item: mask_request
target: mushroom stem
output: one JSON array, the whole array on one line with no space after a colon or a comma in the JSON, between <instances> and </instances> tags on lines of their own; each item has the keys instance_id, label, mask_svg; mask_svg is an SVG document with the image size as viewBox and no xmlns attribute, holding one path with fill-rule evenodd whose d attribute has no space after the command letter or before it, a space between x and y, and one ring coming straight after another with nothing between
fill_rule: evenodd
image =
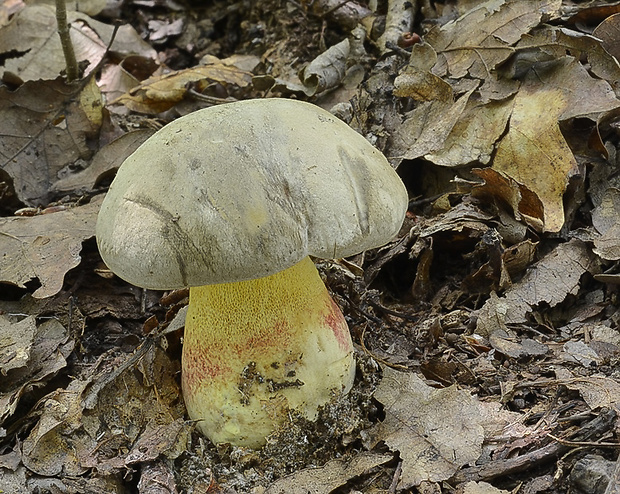
<instances>
[{"instance_id":1,"label":"mushroom stem","mask_svg":"<svg viewBox=\"0 0 620 494\"><path fill-rule=\"evenodd\" d=\"M197 420L197 427L215 443L229 442L236 445L256 448L262 446L275 427L288 419L288 410L294 410L310 420L316 419L318 409L336 395L347 392L352 387L355 369L351 337L342 313L329 295L312 261L307 257L290 268L267 277L246 281L203 286L190 288L190 302L186 319L182 364L182 381L184 397L190 418Z\"/></svg>"}]
</instances>

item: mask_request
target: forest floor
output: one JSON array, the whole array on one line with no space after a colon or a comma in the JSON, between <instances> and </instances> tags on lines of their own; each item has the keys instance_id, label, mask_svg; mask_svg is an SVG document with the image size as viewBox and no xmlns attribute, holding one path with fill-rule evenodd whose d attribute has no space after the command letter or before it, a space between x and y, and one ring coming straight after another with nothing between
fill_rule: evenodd
<instances>
[{"instance_id":1,"label":"forest floor","mask_svg":"<svg viewBox=\"0 0 620 494\"><path fill-rule=\"evenodd\" d=\"M9 0L0 5L0 157L0 493L401 493L619 493L620 340L618 298L620 243L619 109L620 105L620 6L599 2L511 0L400 1L278 0L257 1L91 0L67 3L71 39L81 74L68 83L54 9L44 2ZM317 266L349 325L356 351L357 373L352 392L322 409L316 423L293 417L259 451L208 442L187 417L179 385L185 292L144 291L115 277L101 261L94 235L100 203L121 162L159 127L198 109L245 99L270 97L303 99L331 111L381 150L402 178L410 194L409 209L399 236L383 247L347 259L317 260Z\"/></svg>"}]
</instances>

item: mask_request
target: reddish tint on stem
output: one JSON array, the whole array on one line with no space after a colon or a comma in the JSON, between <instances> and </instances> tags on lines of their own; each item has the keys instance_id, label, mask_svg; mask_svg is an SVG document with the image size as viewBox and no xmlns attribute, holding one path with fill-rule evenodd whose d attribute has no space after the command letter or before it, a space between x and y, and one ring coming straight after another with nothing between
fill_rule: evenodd
<instances>
[{"instance_id":1,"label":"reddish tint on stem","mask_svg":"<svg viewBox=\"0 0 620 494\"><path fill-rule=\"evenodd\" d=\"M338 305L330 298L331 306L329 311L324 318L324 323L333 329L332 330L341 349L345 351L350 350L352 346L351 343L351 339L348 326L342 313Z\"/></svg>"}]
</instances>

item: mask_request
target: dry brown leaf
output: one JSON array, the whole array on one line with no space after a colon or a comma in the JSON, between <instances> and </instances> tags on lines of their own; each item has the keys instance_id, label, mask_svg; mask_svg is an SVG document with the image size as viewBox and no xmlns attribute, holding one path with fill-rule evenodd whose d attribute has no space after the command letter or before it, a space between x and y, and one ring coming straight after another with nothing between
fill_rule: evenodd
<instances>
[{"instance_id":1,"label":"dry brown leaf","mask_svg":"<svg viewBox=\"0 0 620 494\"><path fill-rule=\"evenodd\" d=\"M434 48L440 57L434 71L438 75L459 78L469 75L474 78L485 79L500 64L509 58L514 52L513 45L519 41L521 36L539 24L542 18L557 11L561 5L561 0L509 0L482 3L455 20L434 28L427 34L426 39Z\"/></svg>"},{"instance_id":2,"label":"dry brown leaf","mask_svg":"<svg viewBox=\"0 0 620 494\"><path fill-rule=\"evenodd\" d=\"M508 134L500 142L493 165L494 170L505 175L533 192L540 199L543 209L543 217L533 216L530 209L520 208L514 212L516 216L520 214L534 227L542 226L543 231L559 231L564 223L563 195L570 175L576 172L576 161L559 128L558 118L567 103L561 91L554 90L550 85L543 88L534 88L530 87L522 87L516 98Z\"/></svg>"},{"instance_id":3,"label":"dry brown leaf","mask_svg":"<svg viewBox=\"0 0 620 494\"><path fill-rule=\"evenodd\" d=\"M468 392L459 390L454 386L442 389L433 388L427 385L413 373L400 372L384 366L384 376L374 396L385 406L385 421L367 432L366 443L372 445L382 440L393 450L398 450L403 461L399 489L414 487L424 481L437 482L450 478L463 464L472 463L480 456L484 439L494 442L493 437L512 438L523 437L529 430L521 424L521 416L516 413L502 410L501 404L492 402L484 403L479 401Z\"/></svg>"},{"instance_id":4,"label":"dry brown leaf","mask_svg":"<svg viewBox=\"0 0 620 494\"><path fill-rule=\"evenodd\" d=\"M7 375L0 380L0 425L14 412L23 395L34 388L42 386L48 382L58 371L66 366L66 360L74 347L75 341L68 336L68 332L61 323L54 319L50 319L36 326L33 315L20 321L2 317L0 325L3 336L1 346L3 350L3 361L6 356L17 355L22 355L14 365L3 365L1 373ZM16 334L21 331L23 335Z\"/></svg>"},{"instance_id":5,"label":"dry brown leaf","mask_svg":"<svg viewBox=\"0 0 620 494\"><path fill-rule=\"evenodd\" d=\"M55 10L49 5L29 5L11 20L8 26L0 30L0 53L9 55L4 64L4 70L15 74L25 81L44 79L55 79L66 66L56 26ZM78 61L86 60L90 62L86 70L86 74L97 65L104 55L114 32L114 27L95 20L82 13L69 11L68 17L71 39ZM118 29L111 50L118 54L140 54L156 59L156 52L145 43L131 26L125 25ZM22 56L14 56L14 53L22 53Z\"/></svg>"},{"instance_id":6,"label":"dry brown leaf","mask_svg":"<svg viewBox=\"0 0 620 494\"><path fill-rule=\"evenodd\" d=\"M351 31L348 38L332 46L320 54L314 59L297 74L292 73L289 67L279 78L267 73L253 78L253 88L264 92L269 90L286 94L297 94L309 97L340 86L351 86L358 87L365 74L364 69L360 63L366 54L364 44L366 33L364 27L358 26ZM352 96L346 97L336 97L332 105L337 101L348 101ZM268 59L270 53L274 53L275 47L263 56Z\"/></svg>"},{"instance_id":7,"label":"dry brown leaf","mask_svg":"<svg viewBox=\"0 0 620 494\"><path fill-rule=\"evenodd\" d=\"M548 61L561 58L569 54L579 60L587 60L591 72L596 76L606 81L613 86L617 95L620 90L620 65L617 58L611 56L607 49L609 46L606 41L590 35L563 27L547 25L541 25L519 41L517 45L518 53L523 53L525 58L530 57L530 61L525 65L532 66L534 61ZM608 41L613 44L613 39Z\"/></svg>"},{"instance_id":8,"label":"dry brown leaf","mask_svg":"<svg viewBox=\"0 0 620 494\"><path fill-rule=\"evenodd\" d=\"M490 229L487 223L493 219L493 216L481 210L474 204L467 201L463 201L455 206L445 213L429 219L424 222L419 234L421 238L429 237L441 232L456 232L460 233L465 231L476 232L478 236Z\"/></svg>"},{"instance_id":9,"label":"dry brown leaf","mask_svg":"<svg viewBox=\"0 0 620 494\"><path fill-rule=\"evenodd\" d=\"M91 78L85 87L66 84L63 80L27 82L15 91L10 91L4 86L0 86L0 133L3 137L0 141L0 167L13 181L15 191L19 200L30 206L47 205L50 200L50 188L65 168L80 158L89 159L91 152L87 141L97 136L103 117L103 104L95 80Z\"/></svg>"},{"instance_id":10,"label":"dry brown leaf","mask_svg":"<svg viewBox=\"0 0 620 494\"><path fill-rule=\"evenodd\" d=\"M26 366L29 361L36 328L35 316L29 316L17 322L13 323L0 313L0 373L5 377L8 371Z\"/></svg>"},{"instance_id":11,"label":"dry brown leaf","mask_svg":"<svg viewBox=\"0 0 620 494\"><path fill-rule=\"evenodd\" d=\"M499 198L504 201L516 212L518 212L517 219L526 218L530 224L534 223L539 231L543 226L542 220L538 220L544 216L543 204L536 194L526 186L517 182L506 174L491 168L473 169L472 172L484 180L485 184L475 187L472 191L473 197L482 197Z\"/></svg>"},{"instance_id":12,"label":"dry brown leaf","mask_svg":"<svg viewBox=\"0 0 620 494\"><path fill-rule=\"evenodd\" d=\"M578 363L584 367L591 367L600 365L602 362L597 353L588 345L582 341L568 340L562 347L562 351L559 356L564 362Z\"/></svg>"},{"instance_id":13,"label":"dry brown leaf","mask_svg":"<svg viewBox=\"0 0 620 494\"><path fill-rule=\"evenodd\" d=\"M442 79L428 71L419 71L409 68L407 68L396 77L394 84L394 89L393 94L398 97L406 97L411 98L417 101L430 101L453 102L453 91L451 86Z\"/></svg>"},{"instance_id":14,"label":"dry brown leaf","mask_svg":"<svg viewBox=\"0 0 620 494\"><path fill-rule=\"evenodd\" d=\"M146 463L151 462L162 456L168 456L171 458L175 458L185 451L185 443L179 440L183 434L187 434L188 428L186 423L182 416L171 422L160 425L155 419L151 419L138 439L124 460L126 466L138 463Z\"/></svg>"},{"instance_id":15,"label":"dry brown leaf","mask_svg":"<svg viewBox=\"0 0 620 494\"><path fill-rule=\"evenodd\" d=\"M511 246L507 248L502 255L503 260L510 275L513 276L525 270L534 260L538 243L528 239Z\"/></svg>"},{"instance_id":16,"label":"dry brown leaf","mask_svg":"<svg viewBox=\"0 0 620 494\"><path fill-rule=\"evenodd\" d=\"M49 297L59 292L62 287L65 274L80 263L80 253L83 241L94 236L96 219L103 196L98 196L88 204L53 213L28 217L20 217L0 218L0 252L4 261L0 266L0 282L9 283L22 287L31 280L38 279L41 285L32 295L37 298Z\"/></svg>"},{"instance_id":17,"label":"dry brown leaf","mask_svg":"<svg viewBox=\"0 0 620 494\"><path fill-rule=\"evenodd\" d=\"M616 13L603 20L593 31L593 36L601 40L602 44L606 51L617 59L620 59L620 13Z\"/></svg>"},{"instance_id":18,"label":"dry brown leaf","mask_svg":"<svg viewBox=\"0 0 620 494\"><path fill-rule=\"evenodd\" d=\"M7 467L3 468L3 473L0 477L0 486L1 492L13 493L17 493L25 488L29 488L27 478L27 470L23 466L19 466L14 469L10 470ZM33 492L30 488L27 492Z\"/></svg>"},{"instance_id":19,"label":"dry brown leaf","mask_svg":"<svg viewBox=\"0 0 620 494\"><path fill-rule=\"evenodd\" d=\"M578 391L584 400L592 410L597 410L603 408L612 408L620 412L620 384L617 380L601 375L595 375L584 377L576 376L570 371L564 367L557 366L555 370L556 376L559 379L570 389Z\"/></svg>"},{"instance_id":20,"label":"dry brown leaf","mask_svg":"<svg viewBox=\"0 0 620 494\"><path fill-rule=\"evenodd\" d=\"M499 352L515 359L526 357L540 356L545 354L550 350L547 346L535 340L528 338L518 338L499 328L489 336L489 342L492 347Z\"/></svg>"},{"instance_id":21,"label":"dry brown leaf","mask_svg":"<svg viewBox=\"0 0 620 494\"><path fill-rule=\"evenodd\" d=\"M386 419L368 432L371 445L383 440L391 450L398 451L403 462L402 473L398 488L403 489L418 485L424 481L438 482L449 478L463 465L474 462L481 454L484 434L482 405L469 392L458 390L456 386L440 389L430 387L414 374L401 372L385 367L382 381L373 396L385 406Z\"/></svg>"},{"instance_id":22,"label":"dry brown leaf","mask_svg":"<svg viewBox=\"0 0 620 494\"><path fill-rule=\"evenodd\" d=\"M436 100L422 103L407 115L404 121L394 130L392 152L395 159L414 159L429 154L442 148L448 136L465 110L467 103L473 92L473 89L458 98L455 102Z\"/></svg>"},{"instance_id":23,"label":"dry brown leaf","mask_svg":"<svg viewBox=\"0 0 620 494\"><path fill-rule=\"evenodd\" d=\"M594 252L602 258L606 260L613 260L615 261L620 259L620 189L609 187L603 195L601 202L592 212L592 223L599 235L594 237Z\"/></svg>"},{"instance_id":24,"label":"dry brown leaf","mask_svg":"<svg viewBox=\"0 0 620 494\"><path fill-rule=\"evenodd\" d=\"M81 443L83 434L76 433L80 426L81 409L79 396L89 384L85 381L73 380L66 389L57 389L41 401L43 409L40 418L22 445L22 462L30 471L46 476L55 476L63 473L69 476L76 476L85 473L86 469L80 466L73 444L78 438ZM89 447L96 445L91 441Z\"/></svg>"},{"instance_id":25,"label":"dry brown leaf","mask_svg":"<svg viewBox=\"0 0 620 494\"><path fill-rule=\"evenodd\" d=\"M158 461L146 464L141 467L140 478L137 488L139 494L178 494L177 483L175 477L175 472L174 465L170 462ZM194 492L199 493L199 489L194 489Z\"/></svg>"},{"instance_id":26,"label":"dry brown leaf","mask_svg":"<svg viewBox=\"0 0 620 494\"><path fill-rule=\"evenodd\" d=\"M457 489L456 494L509 494L510 491L499 489L486 482L478 482L470 481L465 484Z\"/></svg>"},{"instance_id":27,"label":"dry brown leaf","mask_svg":"<svg viewBox=\"0 0 620 494\"><path fill-rule=\"evenodd\" d=\"M98 84L102 92L106 97L106 101L112 101L118 98L140 84L140 80L135 75L140 74L144 78L152 75L157 71L159 66L153 59L138 55L128 55L119 63L108 63L103 65L101 72L98 78ZM109 110L118 113L120 108L107 107Z\"/></svg>"},{"instance_id":28,"label":"dry brown leaf","mask_svg":"<svg viewBox=\"0 0 620 494\"><path fill-rule=\"evenodd\" d=\"M429 101L436 100L451 103L454 97L452 88L449 84L439 77L431 72L431 70L437 59L437 55L431 45L425 42L421 42L413 46L411 56L409 63L399 75L395 78L393 94L399 97L410 97L417 101Z\"/></svg>"},{"instance_id":29,"label":"dry brown leaf","mask_svg":"<svg viewBox=\"0 0 620 494\"><path fill-rule=\"evenodd\" d=\"M594 257L584 243L578 240L572 240L558 246L528 271L520 281L507 290L501 298L492 293L490 298L478 312L478 318L476 332L488 338L495 331L500 329L507 330L507 325L525 323L528 315L536 306L544 302L552 307L560 303L570 294L575 294L579 291L581 275L594 268Z\"/></svg>"},{"instance_id":30,"label":"dry brown leaf","mask_svg":"<svg viewBox=\"0 0 620 494\"><path fill-rule=\"evenodd\" d=\"M14 494L45 492L49 492L103 494L121 494L124 490L119 479L110 477L95 477L91 476L74 478L62 477L64 478L51 478L34 476L21 464L10 471L4 467L0 476L0 492Z\"/></svg>"},{"instance_id":31,"label":"dry brown leaf","mask_svg":"<svg viewBox=\"0 0 620 494\"><path fill-rule=\"evenodd\" d=\"M300 78L302 83L305 87L305 92L307 96L312 96L325 90L333 88L339 85L344 78L346 74L349 59L352 54L363 50L364 31L362 27L355 31L362 33L359 39L353 36L342 41L332 46L322 53L308 64L300 73Z\"/></svg>"},{"instance_id":32,"label":"dry brown leaf","mask_svg":"<svg viewBox=\"0 0 620 494\"><path fill-rule=\"evenodd\" d=\"M74 477L93 467L102 476L110 475L131 465L149 461L162 455L175 459L185 449L190 427L182 420L183 409L179 399L180 390L174 379L178 371L178 363L171 361L158 345L147 341L135 354L119 356L116 360L104 355L91 370L90 376L72 380L66 389L58 389L41 400L39 409L32 412L34 416L39 416L37 423L23 443L23 464L39 475L52 476L62 474Z\"/></svg>"},{"instance_id":33,"label":"dry brown leaf","mask_svg":"<svg viewBox=\"0 0 620 494\"><path fill-rule=\"evenodd\" d=\"M540 64L531 70L516 97L510 121L509 131L499 144L492 168L498 173L514 181L518 186L511 186L507 193L500 190L491 192L513 206L517 202L516 216L522 215L531 226L547 231L558 232L564 224L563 196L570 177L577 171L577 163L559 128L559 121L577 117L590 116L616 108L620 105L611 87L606 82L593 79L579 62L570 56L548 63ZM528 202L522 203L524 198L522 186L532 192L540 201L543 209L542 214L533 210Z\"/></svg>"},{"instance_id":34,"label":"dry brown leaf","mask_svg":"<svg viewBox=\"0 0 620 494\"><path fill-rule=\"evenodd\" d=\"M144 81L139 85L109 104L121 104L133 111L150 114L156 114L167 110L183 99L188 90L188 83L215 82L225 85L234 85L242 88L248 86L252 80L252 74L233 66L226 65L220 62L190 68L183 70L171 72L162 76L155 76Z\"/></svg>"},{"instance_id":35,"label":"dry brown leaf","mask_svg":"<svg viewBox=\"0 0 620 494\"><path fill-rule=\"evenodd\" d=\"M77 11L85 13L92 16L99 14L102 10L106 8L107 4L107 0L65 0L67 10L72 11ZM55 6L55 0L37 0L35 4L44 4L50 6Z\"/></svg>"},{"instance_id":36,"label":"dry brown leaf","mask_svg":"<svg viewBox=\"0 0 620 494\"><path fill-rule=\"evenodd\" d=\"M134 151L147 139L154 133L154 130L146 129L131 131L114 140L100 149L94 157L90 165L85 169L77 173L69 175L59 180L52 185L52 191L57 192L70 192L77 194L92 191L99 181L112 175L129 155Z\"/></svg>"},{"instance_id":37,"label":"dry brown leaf","mask_svg":"<svg viewBox=\"0 0 620 494\"><path fill-rule=\"evenodd\" d=\"M466 106L455 125L440 148L424 156L424 158L440 166L455 167L473 163L488 164L495 149L495 143L505 131L508 120L513 109L513 100L493 101L484 104L476 98L472 97L468 101Z\"/></svg>"},{"instance_id":38,"label":"dry brown leaf","mask_svg":"<svg viewBox=\"0 0 620 494\"><path fill-rule=\"evenodd\" d=\"M322 19L326 17L339 26L348 30L352 30L361 23L370 29L377 15L365 5L352 1L348 1L344 3L340 0L318 0L302 5L315 15Z\"/></svg>"},{"instance_id":39,"label":"dry brown leaf","mask_svg":"<svg viewBox=\"0 0 620 494\"><path fill-rule=\"evenodd\" d=\"M367 472L373 468L392 460L392 455L369 452L363 452L354 456L335 459L328 462L321 467L304 469L276 481L266 490L265 494L328 494L341 487L354 478Z\"/></svg>"},{"instance_id":40,"label":"dry brown leaf","mask_svg":"<svg viewBox=\"0 0 620 494\"><path fill-rule=\"evenodd\" d=\"M421 101L437 101L439 104L421 106L410 114L401 128L397 129L395 133L396 146L405 158L412 159L422 156L433 163L443 166L461 166L473 162L488 163L494 150L496 141L503 133L512 109L512 99L506 98L500 101L482 101L477 93L471 91L454 104L452 87L431 71L437 56L430 44L425 43L414 46L409 64L396 79L394 85L394 95L408 97Z\"/></svg>"},{"instance_id":41,"label":"dry brown leaf","mask_svg":"<svg viewBox=\"0 0 620 494\"><path fill-rule=\"evenodd\" d=\"M0 425L15 412L17 406L23 396L34 388L43 386L62 369L67 365L67 359L74 347L75 343L64 326L54 318L35 326L28 316L24 321L12 323L4 318L3 329L8 334L23 330L28 333L32 332L25 340L21 340L13 349L28 355L24 365L10 369L5 369L7 372L6 377L1 380L0 393Z\"/></svg>"}]
</instances>

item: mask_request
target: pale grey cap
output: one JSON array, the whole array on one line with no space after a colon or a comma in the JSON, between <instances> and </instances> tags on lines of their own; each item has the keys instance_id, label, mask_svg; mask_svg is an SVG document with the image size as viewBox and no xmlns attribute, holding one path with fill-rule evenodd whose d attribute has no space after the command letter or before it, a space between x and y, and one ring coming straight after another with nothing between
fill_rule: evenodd
<instances>
[{"instance_id":1,"label":"pale grey cap","mask_svg":"<svg viewBox=\"0 0 620 494\"><path fill-rule=\"evenodd\" d=\"M103 260L118 276L135 285L152 289L169 289L254 279L286 269L309 255L324 258L346 257L384 244L397 234L406 213L408 198L404 185L383 155L359 134L325 110L305 102L275 98L243 101L200 110L175 120L153 135L122 164L102 204L96 227L97 241Z\"/></svg>"}]
</instances>

